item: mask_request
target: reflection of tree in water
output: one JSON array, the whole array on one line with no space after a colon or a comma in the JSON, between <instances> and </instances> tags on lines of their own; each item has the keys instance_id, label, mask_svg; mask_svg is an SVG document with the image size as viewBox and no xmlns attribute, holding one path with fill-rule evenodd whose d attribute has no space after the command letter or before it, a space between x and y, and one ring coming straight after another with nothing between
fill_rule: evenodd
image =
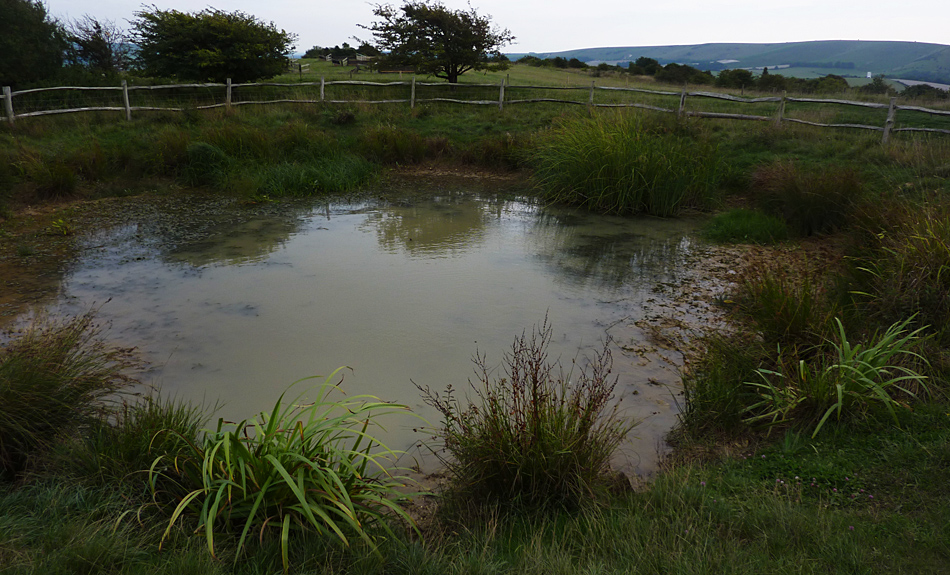
<instances>
[{"instance_id":1,"label":"reflection of tree in water","mask_svg":"<svg viewBox=\"0 0 950 575\"><path fill-rule=\"evenodd\" d=\"M374 230L380 245L385 251L395 252L401 249L412 255L424 257L443 257L461 254L477 246L485 239L487 223L501 219L506 202L485 197L480 197L462 193L446 193L418 202L408 200L380 209L369 214L361 229L365 231Z\"/></svg>"},{"instance_id":2,"label":"reflection of tree in water","mask_svg":"<svg viewBox=\"0 0 950 575\"><path fill-rule=\"evenodd\" d=\"M674 281L684 257L691 251L692 243L686 225L679 227L667 220L609 217L563 212L553 209L544 209L538 218L539 249L539 256L546 264L555 268L560 276L580 285L595 284L612 288L644 282Z\"/></svg>"}]
</instances>

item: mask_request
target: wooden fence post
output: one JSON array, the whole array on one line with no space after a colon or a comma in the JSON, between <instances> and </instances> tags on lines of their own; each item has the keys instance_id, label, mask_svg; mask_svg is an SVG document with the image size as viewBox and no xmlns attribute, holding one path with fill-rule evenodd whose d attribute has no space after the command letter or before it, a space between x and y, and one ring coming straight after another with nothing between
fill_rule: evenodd
<instances>
[{"instance_id":1,"label":"wooden fence post","mask_svg":"<svg viewBox=\"0 0 950 575\"><path fill-rule=\"evenodd\" d=\"M787 91L783 91L783 94L780 102L776 116L775 122L776 126L781 126L783 119L785 110L786 102Z\"/></svg>"},{"instance_id":2,"label":"wooden fence post","mask_svg":"<svg viewBox=\"0 0 950 575\"><path fill-rule=\"evenodd\" d=\"M413 110L415 106L416 92L416 77L417 76L413 75L411 83L410 106Z\"/></svg>"},{"instance_id":3,"label":"wooden fence post","mask_svg":"<svg viewBox=\"0 0 950 575\"><path fill-rule=\"evenodd\" d=\"M896 111L896 104L897 98L893 96L890 101L887 118L885 123L882 142L884 145L888 144L890 133L895 123Z\"/></svg>"},{"instance_id":4,"label":"wooden fence post","mask_svg":"<svg viewBox=\"0 0 950 575\"><path fill-rule=\"evenodd\" d=\"M505 81L503 78L500 83L499 92L499 98L498 102L499 110L501 111L503 110L505 93Z\"/></svg>"},{"instance_id":5,"label":"wooden fence post","mask_svg":"<svg viewBox=\"0 0 950 575\"><path fill-rule=\"evenodd\" d=\"M232 79L227 77L226 82L226 109L230 109L232 105Z\"/></svg>"},{"instance_id":6,"label":"wooden fence post","mask_svg":"<svg viewBox=\"0 0 950 575\"><path fill-rule=\"evenodd\" d=\"M682 117L684 113L685 109L685 105L687 94L687 89L685 85L681 93L680 101L678 110L677 115L678 117Z\"/></svg>"},{"instance_id":7,"label":"wooden fence post","mask_svg":"<svg viewBox=\"0 0 950 575\"><path fill-rule=\"evenodd\" d=\"M127 80L123 80L121 81L123 100L127 121L131 121L131 110L129 94Z\"/></svg>"},{"instance_id":8,"label":"wooden fence post","mask_svg":"<svg viewBox=\"0 0 950 575\"><path fill-rule=\"evenodd\" d=\"M588 107L592 110L594 106L594 94L595 84L593 80L591 83L588 102Z\"/></svg>"},{"instance_id":9,"label":"wooden fence post","mask_svg":"<svg viewBox=\"0 0 950 575\"><path fill-rule=\"evenodd\" d=\"M13 125L15 117L13 109L12 100L12 92L10 86L4 86L3 89L4 102L5 114L10 125Z\"/></svg>"},{"instance_id":10,"label":"wooden fence post","mask_svg":"<svg viewBox=\"0 0 950 575\"><path fill-rule=\"evenodd\" d=\"M320 99L321 103L324 102L325 98L325 77L321 75L320 90Z\"/></svg>"}]
</instances>

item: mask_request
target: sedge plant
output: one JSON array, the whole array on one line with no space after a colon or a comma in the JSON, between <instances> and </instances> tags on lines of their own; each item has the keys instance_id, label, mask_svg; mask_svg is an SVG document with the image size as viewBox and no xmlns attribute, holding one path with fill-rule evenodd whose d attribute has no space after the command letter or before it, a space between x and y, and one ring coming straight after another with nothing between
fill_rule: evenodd
<instances>
[{"instance_id":1,"label":"sedge plant","mask_svg":"<svg viewBox=\"0 0 950 575\"><path fill-rule=\"evenodd\" d=\"M926 362L912 347L917 343L924 328L908 332L908 327L914 318L910 317L893 325L867 345L849 343L842 321L835 317L837 329L834 339L828 342L834 352L825 361L829 363L823 367L801 360L791 362L794 368L774 370L761 368L755 371L761 381L745 382L757 392L760 399L747 408L746 423L771 425L796 420L814 426L812 437L816 436L833 415L838 419L845 417L855 418L864 415L874 406L883 407L896 423L898 419L896 410L907 405L901 398L915 399L920 391L927 392L926 377L906 365L908 361ZM780 350L779 363L783 363Z\"/></svg>"},{"instance_id":2,"label":"sedge plant","mask_svg":"<svg viewBox=\"0 0 950 575\"><path fill-rule=\"evenodd\" d=\"M469 382L476 398L473 404L463 405L450 386L443 395L420 387L426 402L442 413L442 427L436 434L451 457L441 457L453 479L454 493L462 500L514 505L532 509L583 508L593 501L608 484L611 459L625 438L638 422L622 416L613 394L618 379L611 377L611 359L608 345L579 373L563 373L558 363L549 361L547 350L553 332L546 319L530 336L523 334L514 341L512 349L504 358L504 375L494 377L484 355L475 355L477 382Z\"/></svg>"},{"instance_id":3,"label":"sedge plant","mask_svg":"<svg viewBox=\"0 0 950 575\"><path fill-rule=\"evenodd\" d=\"M286 405L282 394L269 414L261 413L258 417L231 425L219 419L218 425L176 457L160 456L150 466L149 481L156 503L173 497L168 525L162 541L168 538L175 524L189 519L206 539L209 551L215 556L215 542L219 535L238 535L235 562L239 559L252 533L262 540L273 532L279 538L284 572L288 571L291 532L316 532L347 547L355 537L375 548L374 526L394 539L396 535L386 521L393 518L414 525L409 515L397 504L405 479L392 474L391 464L397 455L367 431L381 416L408 411L405 406L383 402L372 396L358 396L341 401L331 400L330 394L341 390L341 367L314 387L315 399L305 403L306 391Z\"/></svg>"}]
</instances>

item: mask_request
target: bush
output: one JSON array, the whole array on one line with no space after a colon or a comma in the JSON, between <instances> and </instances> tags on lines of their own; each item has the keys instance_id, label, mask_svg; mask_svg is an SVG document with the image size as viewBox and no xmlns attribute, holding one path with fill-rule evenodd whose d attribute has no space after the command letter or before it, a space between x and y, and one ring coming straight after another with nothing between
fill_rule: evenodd
<instances>
[{"instance_id":1,"label":"bush","mask_svg":"<svg viewBox=\"0 0 950 575\"><path fill-rule=\"evenodd\" d=\"M622 418L615 403L611 408L616 379L610 377L611 357L607 347L578 375L560 373L560 366L548 362L547 349L553 331L546 321L528 337L524 334L514 340L511 352L505 355L505 375L499 378L492 377L484 356L475 356L478 383L470 383L479 403L462 407L451 386L441 395L420 387L426 402L441 413L443 421L438 435L451 457L442 459L452 478L457 495L464 500L523 506L527 508L582 508L595 501L598 494L608 485L611 457L636 423Z\"/></svg>"},{"instance_id":2,"label":"bush","mask_svg":"<svg viewBox=\"0 0 950 575\"><path fill-rule=\"evenodd\" d=\"M335 193L349 191L371 178L376 173L376 167L368 161L353 155L341 154L334 157L320 158L307 163L283 163L262 169L258 192L272 197L300 197L323 193Z\"/></svg>"},{"instance_id":3,"label":"bush","mask_svg":"<svg viewBox=\"0 0 950 575\"><path fill-rule=\"evenodd\" d=\"M621 214L645 213L665 217L674 215L684 208L707 206L716 191L722 174L722 164L715 149L699 139L681 136L661 125L649 125L637 115L609 115L596 118L565 120L540 137L527 160L534 171L533 179L540 188L542 197L550 201L577 205L593 211Z\"/></svg>"},{"instance_id":4,"label":"bush","mask_svg":"<svg viewBox=\"0 0 950 575\"><path fill-rule=\"evenodd\" d=\"M366 430L381 416L406 411L405 406L383 402L371 396L358 396L338 403L329 399L329 394L340 389L334 380L340 373L340 368L325 378L312 401L306 401L306 391L286 406L283 393L270 413L235 424L225 424L223 419L198 442L190 443L180 457L160 456L151 464L149 483L158 502L171 495L178 503L170 510L170 519L163 540L185 516L196 521L196 531L204 533L210 553L215 554L215 538L220 534L238 534L236 561L252 533L261 541L274 532L280 542L284 571L288 570L290 531L312 531L347 546L353 536L373 545L372 528L377 527L394 537L385 520L394 518L413 523L406 513L393 501L404 481L391 475L386 465L394 462L397 454L381 444Z\"/></svg>"},{"instance_id":5,"label":"bush","mask_svg":"<svg viewBox=\"0 0 950 575\"><path fill-rule=\"evenodd\" d=\"M756 211L743 209L738 209L716 215L703 227L702 236L710 240L723 243L737 243L770 244L786 240L788 236L788 230L786 224L782 219Z\"/></svg>"},{"instance_id":6,"label":"bush","mask_svg":"<svg viewBox=\"0 0 950 575\"><path fill-rule=\"evenodd\" d=\"M131 380L122 371L133 364L121 350L108 347L100 338L101 328L94 324L94 313L90 312L81 316L62 321L36 320L20 335L0 350L0 475L10 478L23 471L30 459L45 452L57 441L73 436L81 429L100 419L111 410L110 399L131 384Z\"/></svg>"},{"instance_id":7,"label":"bush","mask_svg":"<svg viewBox=\"0 0 950 575\"><path fill-rule=\"evenodd\" d=\"M777 161L757 169L752 178L752 191L757 194L764 210L785 220L793 232L803 236L833 232L844 226L857 200L861 199L864 192L863 185L855 169L834 167L816 171L804 169L790 162Z\"/></svg>"}]
</instances>

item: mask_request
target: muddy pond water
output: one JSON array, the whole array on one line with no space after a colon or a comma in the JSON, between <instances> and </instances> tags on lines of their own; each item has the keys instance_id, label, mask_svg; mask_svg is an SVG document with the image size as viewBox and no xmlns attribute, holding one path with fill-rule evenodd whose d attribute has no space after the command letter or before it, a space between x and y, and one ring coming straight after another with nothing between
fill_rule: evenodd
<instances>
[{"instance_id":1,"label":"muddy pond water","mask_svg":"<svg viewBox=\"0 0 950 575\"><path fill-rule=\"evenodd\" d=\"M664 434L675 424L679 394L678 353L646 346L641 322L674 297L660 287L675 283L698 248L693 221L598 216L572 210L539 206L511 184L473 179L435 179L390 183L362 199L254 204L222 198L130 198L93 233L79 237L81 255L67 268L56 300L49 306L57 313L79 313L97 306L99 318L111 324L108 338L138 347L150 366L140 377L166 395L207 405L221 404L216 415L236 421L268 409L292 381L350 366L342 387L348 395L367 394L406 404L436 426L438 415L424 403L414 384L440 390L449 384L462 391L473 373L473 354L485 354L490 365L499 365L515 337L546 319L554 329L550 355L567 366L601 348L609 336L622 409L627 416L642 420L618 464L629 472L648 474L654 469ZM408 451L404 464L435 465L418 443L426 438L417 420L393 418L381 436L393 448Z\"/></svg>"}]
</instances>

